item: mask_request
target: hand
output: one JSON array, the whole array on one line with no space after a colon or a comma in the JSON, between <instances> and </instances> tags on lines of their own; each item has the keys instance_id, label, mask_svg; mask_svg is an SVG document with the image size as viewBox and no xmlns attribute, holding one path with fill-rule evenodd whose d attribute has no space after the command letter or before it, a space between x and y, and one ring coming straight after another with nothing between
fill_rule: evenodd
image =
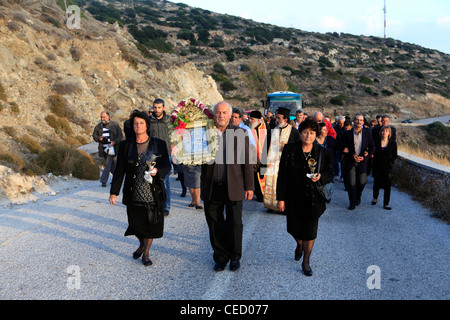
<instances>
[{"instance_id":1,"label":"hand","mask_svg":"<svg viewBox=\"0 0 450 320\"><path fill-rule=\"evenodd\" d=\"M316 182L320 180L321 174L319 173L317 174L313 177L311 178L312 182Z\"/></svg>"},{"instance_id":2,"label":"hand","mask_svg":"<svg viewBox=\"0 0 450 320\"><path fill-rule=\"evenodd\" d=\"M111 205L116 205L116 202L117 196L113 194L111 194L109 198L109 201Z\"/></svg>"},{"instance_id":3,"label":"hand","mask_svg":"<svg viewBox=\"0 0 450 320\"><path fill-rule=\"evenodd\" d=\"M281 200L277 202L277 207L280 212L284 212L285 208L285 201Z\"/></svg>"},{"instance_id":4,"label":"hand","mask_svg":"<svg viewBox=\"0 0 450 320\"><path fill-rule=\"evenodd\" d=\"M254 194L253 190L246 190L245 193L245 200L248 201L252 200L253 198L253 194Z\"/></svg>"},{"instance_id":5,"label":"hand","mask_svg":"<svg viewBox=\"0 0 450 320\"><path fill-rule=\"evenodd\" d=\"M346 146L343 151L343 153L348 153L349 151L349 150Z\"/></svg>"},{"instance_id":6,"label":"hand","mask_svg":"<svg viewBox=\"0 0 450 320\"><path fill-rule=\"evenodd\" d=\"M151 176L155 176L157 174L158 170L157 168L152 168L154 169L150 170L150 174Z\"/></svg>"}]
</instances>

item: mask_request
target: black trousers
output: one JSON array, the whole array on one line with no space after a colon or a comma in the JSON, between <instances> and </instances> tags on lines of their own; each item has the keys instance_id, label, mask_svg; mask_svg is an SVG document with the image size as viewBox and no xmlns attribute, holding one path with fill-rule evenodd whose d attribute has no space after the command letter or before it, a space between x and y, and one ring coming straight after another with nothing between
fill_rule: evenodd
<instances>
[{"instance_id":1,"label":"black trousers","mask_svg":"<svg viewBox=\"0 0 450 320\"><path fill-rule=\"evenodd\" d=\"M391 183L392 185L391 179L389 174L386 174L385 176L374 178L373 193L373 197L374 199L378 199L380 187L384 189L384 194L383 205L385 206L389 205L391 192Z\"/></svg>"},{"instance_id":2,"label":"black trousers","mask_svg":"<svg viewBox=\"0 0 450 320\"><path fill-rule=\"evenodd\" d=\"M367 181L367 172L362 173L358 172L357 167L353 166L350 171L344 172L344 183L347 190L350 203L350 205L354 205L361 200L361 196Z\"/></svg>"},{"instance_id":3,"label":"black trousers","mask_svg":"<svg viewBox=\"0 0 450 320\"><path fill-rule=\"evenodd\" d=\"M243 232L242 215L243 201L230 201L228 197L227 189L226 185L213 185L212 195L210 201L204 201L205 215L209 230L211 245L213 249L213 258L215 262L226 263L230 260L240 260L242 253L242 236Z\"/></svg>"}]
</instances>

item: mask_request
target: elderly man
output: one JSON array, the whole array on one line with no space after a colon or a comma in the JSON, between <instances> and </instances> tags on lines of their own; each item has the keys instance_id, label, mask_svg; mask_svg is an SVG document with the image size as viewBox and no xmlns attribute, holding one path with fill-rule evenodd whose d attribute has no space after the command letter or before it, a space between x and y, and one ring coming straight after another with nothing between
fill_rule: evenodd
<instances>
[{"instance_id":1,"label":"elderly man","mask_svg":"<svg viewBox=\"0 0 450 320\"><path fill-rule=\"evenodd\" d=\"M370 128L363 128L364 122L364 118L360 113L354 117L354 128L344 132L340 141L340 149L344 155L344 183L347 190L350 204L348 208L350 210L354 210L356 206L360 204L361 199L361 195L367 181L367 167L368 161L374 153L375 147Z\"/></svg>"},{"instance_id":2,"label":"elderly man","mask_svg":"<svg viewBox=\"0 0 450 320\"><path fill-rule=\"evenodd\" d=\"M336 131L333 128L330 122L324 118L323 114L320 112L315 112L313 115L314 120L315 120L319 123L320 123L324 122L327 128L328 135L333 137L335 140L337 137Z\"/></svg>"},{"instance_id":3,"label":"elderly man","mask_svg":"<svg viewBox=\"0 0 450 320\"><path fill-rule=\"evenodd\" d=\"M211 245L213 249L213 258L215 262L214 271L222 271L230 260L230 271L239 270L242 253L242 237L243 231L242 216L243 200L251 200L253 196L254 185L253 174L253 167L249 160L249 144L248 135L240 128L231 123L232 108L228 103L223 101L213 106L214 121L219 133L219 148L216 153L215 163L202 165L201 182L201 197L204 202L205 215L209 230ZM244 144L237 141L240 137L244 137ZM240 154L245 156L244 161L240 162Z\"/></svg>"},{"instance_id":4,"label":"elderly man","mask_svg":"<svg viewBox=\"0 0 450 320\"><path fill-rule=\"evenodd\" d=\"M105 159L105 165L100 180L102 187L106 187L106 184L109 178L110 173L113 174L115 169L116 162L115 161L118 149L118 145L122 140L123 136L121 126L116 122L110 120L110 114L106 111L102 111L100 115L101 122L95 127L93 133L93 137L94 141L99 143L98 148L99 155Z\"/></svg>"},{"instance_id":5,"label":"elderly man","mask_svg":"<svg viewBox=\"0 0 450 320\"><path fill-rule=\"evenodd\" d=\"M276 196L276 187L278 175L279 162L281 157L281 154L285 144L295 142L300 140L300 135L299 131L289 124L289 120L290 110L282 107L277 110L276 119L277 126L272 131L268 153L267 169L265 177L264 202L264 206L268 209L269 212L278 211Z\"/></svg>"}]
</instances>

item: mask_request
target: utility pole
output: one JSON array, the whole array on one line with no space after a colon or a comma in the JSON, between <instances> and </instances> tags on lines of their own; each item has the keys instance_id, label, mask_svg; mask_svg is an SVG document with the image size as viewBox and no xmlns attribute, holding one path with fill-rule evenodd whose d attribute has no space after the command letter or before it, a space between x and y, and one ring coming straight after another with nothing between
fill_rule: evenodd
<instances>
[{"instance_id":1,"label":"utility pole","mask_svg":"<svg viewBox=\"0 0 450 320\"><path fill-rule=\"evenodd\" d=\"M386 19L386 12L387 14L386 5L386 0L384 0L384 10L383 8L384 14L384 39L386 39L386 24L387 26Z\"/></svg>"}]
</instances>

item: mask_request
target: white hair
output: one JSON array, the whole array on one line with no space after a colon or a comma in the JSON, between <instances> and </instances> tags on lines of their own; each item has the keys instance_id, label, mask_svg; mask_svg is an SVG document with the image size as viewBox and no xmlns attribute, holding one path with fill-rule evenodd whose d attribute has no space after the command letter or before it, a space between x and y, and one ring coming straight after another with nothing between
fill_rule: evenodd
<instances>
[{"instance_id":1,"label":"white hair","mask_svg":"<svg viewBox=\"0 0 450 320\"><path fill-rule=\"evenodd\" d=\"M222 101L217 103L213 106L213 113L215 113L215 110L218 105L224 103L228 105L230 109L230 114L234 113L233 112L233 109L231 105L227 102L226 101Z\"/></svg>"}]
</instances>

